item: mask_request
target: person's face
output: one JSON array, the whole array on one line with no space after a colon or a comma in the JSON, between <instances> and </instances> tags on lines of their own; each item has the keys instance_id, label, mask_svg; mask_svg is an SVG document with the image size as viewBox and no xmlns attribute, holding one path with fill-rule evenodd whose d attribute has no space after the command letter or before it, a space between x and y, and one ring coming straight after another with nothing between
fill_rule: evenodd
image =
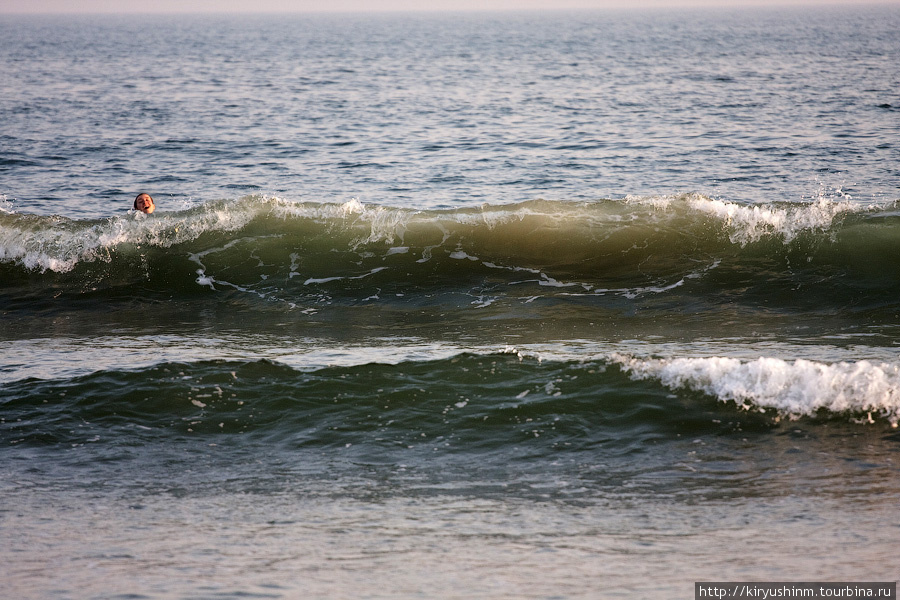
<instances>
[{"instance_id":1,"label":"person's face","mask_svg":"<svg viewBox=\"0 0 900 600\"><path fill-rule=\"evenodd\" d=\"M136 200L137 209L146 214L149 214L153 212L155 208L154 202L150 196L146 194L141 194Z\"/></svg>"}]
</instances>

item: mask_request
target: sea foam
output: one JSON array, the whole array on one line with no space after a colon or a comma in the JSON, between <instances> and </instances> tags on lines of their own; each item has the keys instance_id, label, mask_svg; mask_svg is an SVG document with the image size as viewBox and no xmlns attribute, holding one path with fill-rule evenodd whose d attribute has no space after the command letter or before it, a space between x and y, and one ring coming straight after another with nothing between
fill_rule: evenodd
<instances>
[{"instance_id":1,"label":"sea foam","mask_svg":"<svg viewBox=\"0 0 900 600\"><path fill-rule=\"evenodd\" d=\"M79 264L96 261L110 262L115 251L127 245L166 248L182 243L194 240L204 233L214 231L235 231L244 227L259 213L259 207L251 204L236 207L211 203L193 211L149 216L135 212L98 221L79 221L57 216L49 217L9 214L0 223L0 261L18 263L29 270L42 272L51 271L61 273L71 271Z\"/></svg>"},{"instance_id":2,"label":"sea foam","mask_svg":"<svg viewBox=\"0 0 900 600\"><path fill-rule=\"evenodd\" d=\"M655 379L670 389L687 389L706 393L725 402L733 402L746 409L773 409L790 418L814 415L821 410L837 413L866 413L869 421L873 414L887 418L895 428L900 420L900 364L868 361L825 363L802 359L792 361L763 357L753 360L718 357L657 359L615 354L610 359L633 378L638 380Z\"/></svg>"},{"instance_id":3,"label":"sea foam","mask_svg":"<svg viewBox=\"0 0 900 600\"><path fill-rule=\"evenodd\" d=\"M826 231L834 225L836 219L845 214L865 212L877 207L853 201L845 197L837 201L822 196L813 202L793 203L745 204L725 201L698 194L686 194L675 196L638 197L630 196L625 199L628 204L651 207L661 213L672 213L680 211L713 218L725 228L732 243L743 245L755 242L767 237L778 236L787 244L802 233Z\"/></svg>"}]
</instances>

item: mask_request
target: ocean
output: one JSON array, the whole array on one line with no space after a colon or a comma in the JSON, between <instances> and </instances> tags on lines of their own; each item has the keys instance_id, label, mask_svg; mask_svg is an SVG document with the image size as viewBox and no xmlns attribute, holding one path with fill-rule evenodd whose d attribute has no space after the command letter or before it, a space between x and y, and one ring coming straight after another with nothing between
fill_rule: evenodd
<instances>
[{"instance_id":1,"label":"ocean","mask_svg":"<svg viewBox=\"0 0 900 600\"><path fill-rule=\"evenodd\" d=\"M201 16L2 16L0 32L0 596L19 599L256 598L693 598L695 581L898 581L900 467L900 7ZM137 192L151 193L158 207L150 216L130 209Z\"/></svg>"}]
</instances>

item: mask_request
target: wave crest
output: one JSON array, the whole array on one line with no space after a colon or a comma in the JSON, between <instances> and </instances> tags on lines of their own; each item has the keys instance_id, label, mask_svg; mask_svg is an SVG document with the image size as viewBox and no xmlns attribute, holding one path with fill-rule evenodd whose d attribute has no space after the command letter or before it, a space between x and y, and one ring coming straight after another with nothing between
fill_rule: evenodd
<instances>
[{"instance_id":1,"label":"wave crest","mask_svg":"<svg viewBox=\"0 0 900 600\"><path fill-rule=\"evenodd\" d=\"M555 262L566 262L560 252L570 252L569 262L604 254L632 254L641 258L643 246L657 252L693 249L711 252L729 245L743 246L770 238L787 245L804 233L834 232L839 220L846 215L877 212L880 208L844 200L834 201L825 199L803 204L744 205L710 198L696 194L675 196L629 197L623 201L567 202L532 201L516 204L427 211L364 204L355 199L342 204L300 203L257 196L231 201L211 202L188 210L149 216L133 212L103 220L80 221L58 216L45 217L0 211L0 262L18 264L31 271L67 272L80 263L110 260L115 251L133 246L146 246L164 249L194 241L206 234L229 232L275 233L290 237L334 235L334 247L355 248L376 244L410 246L425 252L448 242L460 245L470 244L466 251L474 257L479 250L511 256L548 257Z\"/></svg>"},{"instance_id":2,"label":"wave crest","mask_svg":"<svg viewBox=\"0 0 900 600\"><path fill-rule=\"evenodd\" d=\"M183 211L125 214L102 220L88 221L0 212L0 289L39 297L48 285L75 292L115 288L123 292L195 295L224 287L262 299L280 299L290 306L310 303L386 301L390 298L442 298L452 303L470 299L477 308L552 297L557 302L603 304L626 313L633 303L658 298L672 302L670 310L696 310L739 303L831 311L874 310L885 315L896 305L900 268L893 257L900 251L900 216L895 205L881 207L821 200L807 204L739 205L696 195L585 202L536 201L445 210L419 210L364 204L354 199L343 204L301 203L257 196L209 203Z\"/></svg>"},{"instance_id":3,"label":"wave crest","mask_svg":"<svg viewBox=\"0 0 900 600\"><path fill-rule=\"evenodd\" d=\"M746 409L762 409L771 408L788 417L812 416L821 410L837 413L867 413L871 422L873 414L887 418L895 428L900 420L900 364L864 361L828 364L802 359L791 361L767 357L749 361L726 357L647 359L614 354L611 359L636 380L656 379L669 389L687 389L711 395L725 402L733 402Z\"/></svg>"}]
</instances>

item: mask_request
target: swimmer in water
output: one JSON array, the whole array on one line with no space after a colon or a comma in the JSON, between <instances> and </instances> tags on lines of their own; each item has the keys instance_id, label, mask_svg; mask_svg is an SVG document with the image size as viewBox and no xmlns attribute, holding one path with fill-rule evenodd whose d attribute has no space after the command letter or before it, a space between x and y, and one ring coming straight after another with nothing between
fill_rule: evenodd
<instances>
[{"instance_id":1,"label":"swimmer in water","mask_svg":"<svg viewBox=\"0 0 900 600\"><path fill-rule=\"evenodd\" d=\"M155 204L151 196L145 193L141 193L134 199L134 209L142 212L146 214L151 214L155 209Z\"/></svg>"}]
</instances>

